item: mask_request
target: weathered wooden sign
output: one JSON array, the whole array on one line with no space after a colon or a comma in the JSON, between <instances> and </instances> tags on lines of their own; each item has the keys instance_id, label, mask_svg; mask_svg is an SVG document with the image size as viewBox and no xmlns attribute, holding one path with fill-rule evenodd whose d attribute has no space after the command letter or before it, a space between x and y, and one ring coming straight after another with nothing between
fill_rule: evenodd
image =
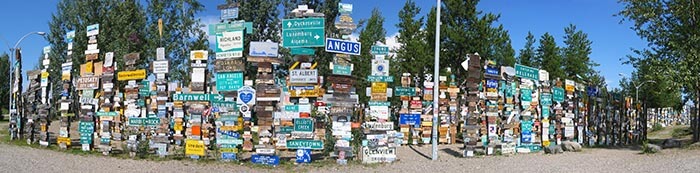
<instances>
[{"instance_id":1,"label":"weathered wooden sign","mask_svg":"<svg viewBox=\"0 0 700 173\"><path fill-rule=\"evenodd\" d=\"M76 80L76 90L86 90L91 89L89 90L96 89L100 86L99 85L100 77L98 76L88 76L84 77L81 77Z\"/></svg>"},{"instance_id":2,"label":"weathered wooden sign","mask_svg":"<svg viewBox=\"0 0 700 173\"><path fill-rule=\"evenodd\" d=\"M236 72L245 70L245 64L242 59L217 59L216 61L215 59L214 70L217 72Z\"/></svg>"},{"instance_id":3,"label":"weathered wooden sign","mask_svg":"<svg viewBox=\"0 0 700 173\"><path fill-rule=\"evenodd\" d=\"M123 60L126 66L127 65L134 65L139 58L140 60L140 53L130 53L123 56Z\"/></svg>"}]
</instances>

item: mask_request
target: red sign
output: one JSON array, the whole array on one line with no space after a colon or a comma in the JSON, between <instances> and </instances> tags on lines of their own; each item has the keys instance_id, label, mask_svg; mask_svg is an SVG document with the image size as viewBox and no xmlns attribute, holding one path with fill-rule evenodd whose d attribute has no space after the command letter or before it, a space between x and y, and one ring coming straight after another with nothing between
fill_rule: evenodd
<instances>
[{"instance_id":1,"label":"red sign","mask_svg":"<svg viewBox=\"0 0 700 173\"><path fill-rule=\"evenodd\" d=\"M417 108L422 108L422 102L417 100L414 100L410 101L410 108L416 109Z\"/></svg>"}]
</instances>

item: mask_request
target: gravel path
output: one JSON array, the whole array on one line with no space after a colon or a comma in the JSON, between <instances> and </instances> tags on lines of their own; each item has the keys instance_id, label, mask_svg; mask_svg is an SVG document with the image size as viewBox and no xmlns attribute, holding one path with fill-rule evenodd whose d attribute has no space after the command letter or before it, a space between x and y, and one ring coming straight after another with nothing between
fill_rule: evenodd
<instances>
[{"instance_id":1,"label":"gravel path","mask_svg":"<svg viewBox=\"0 0 700 173\"><path fill-rule=\"evenodd\" d=\"M545 155L541 153L527 154L522 154L511 156L484 156L473 158L461 158L461 151L458 145L440 145L439 160L430 161L430 146L402 147L397 149L399 161L391 164L377 164L371 165L351 164L343 167L327 160L324 164L302 165L282 165L276 168L257 166L253 166L249 163L238 164L234 163L191 161L187 160L183 161L155 161L124 159L94 155L79 155L56 151L52 150L19 146L0 141L0 172L83 172L87 171L94 172L231 172L400 172L404 173L411 172L538 172L698 172L700 168L700 150L674 149L668 149L656 154L650 155L639 154L639 150L621 149L586 149L582 152L553 155ZM6 123L0 123L1 130L6 130ZM1 139L6 139L4 134L0 133Z\"/></svg>"}]
</instances>

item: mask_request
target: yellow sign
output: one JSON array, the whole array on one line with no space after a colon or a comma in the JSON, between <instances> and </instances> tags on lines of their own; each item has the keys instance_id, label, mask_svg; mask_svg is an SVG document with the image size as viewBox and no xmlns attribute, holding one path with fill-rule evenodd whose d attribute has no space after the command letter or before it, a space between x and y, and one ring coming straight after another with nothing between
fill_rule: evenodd
<instances>
[{"instance_id":1,"label":"yellow sign","mask_svg":"<svg viewBox=\"0 0 700 173\"><path fill-rule=\"evenodd\" d=\"M71 76L69 72L68 74L62 74L62 80L70 80Z\"/></svg>"},{"instance_id":2,"label":"yellow sign","mask_svg":"<svg viewBox=\"0 0 700 173\"><path fill-rule=\"evenodd\" d=\"M371 92L374 93L386 93L387 91L387 83L385 82L373 82L371 85Z\"/></svg>"},{"instance_id":3,"label":"yellow sign","mask_svg":"<svg viewBox=\"0 0 700 173\"><path fill-rule=\"evenodd\" d=\"M41 74L41 78L45 79L49 77L49 73L47 72L42 72Z\"/></svg>"},{"instance_id":4,"label":"yellow sign","mask_svg":"<svg viewBox=\"0 0 700 173\"><path fill-rule=\"evenodd\" d=\"M566 91L573 92L575 89L576 88L572 85L566 85L565 88Z\"/></svg>"},{"instance_id":5,"label":"yellow sign","mask_svg":"<svg viewBox=\"0 0 700 173\"><path fill-rule=\"evenodd\" d=\"M174 130L177 131L182 131L183 129L183 127L181 123L176 123L174 126Z\"/></svg>"},{"instance_id":6,"label":"yellow sign","mask_svg":"<svg viewBox=\"0 0 700 173\"><path fill-rule=\"evenodd\" d=\"M290 97L318 97L319 93L318 88L316 87L312 90L290 90Z\"/></svg>"},{"instance_id":7,"label":"yellow sign","mask_svg":"<svg viewBox=\"0 0 700 173\"><path fill-rule=\"evenodd\" d=\"M238 148L222 148L218 149L223 153L223 152L232 153L238 153Z\"/></svg>"},{"instance_id":8,"label":"yellow sign","mask_svg":"<svg viewBox=\"0 0 700 173\"><path fill-rule=\"evenodd\" d=\"M85 65L85 69L86 73L93 73L93 64L91 60L89 63L88 61Z\"/></svg>"},{"instance_id":9,"label":"yellow sign","mask_svg":"<svg viewBox=\"0 0 700 173\"><path fill-rule=\"evenodd\" d=\"M139 70L118 72L118 81L137 80L146 78L146 71L145 69L141 69Z\"/></svg>"},{"instance_id":10,"label":"yellow sign","mask_svg":"<svg viewBox=\"0 0 700 173\"><path fill-rule=\"evenodd\" d=\"M208 58L208 51L204 50L194 50L196 51L191 51L190 55L190 59L193 60L207 60Z\"/></svg>"},{"instance_id":11,"label":"yellow sign","mask_svg":"<svg viewBox=\"0 0 700 173\"><path fill-rule=\"evenodd\" d=\"M239 126L221 126L220 129L222 131L238 131L240 129Z\"/></svg>"},{"instance_id":12,"label":"yellow sign","mask_svg":"<svg viewBox=\"0 0 700 173\"><path fill-rule=\"evenodd\" d=\"M57 139L57 143L61 144L62 143L66 143L66 145L70 145L71 143L71 139L66 137L58 137Z\"/></svg>"},{"instance_id":13,"label":"yellow sign","mask_svg":"<svg viewBox=\"0 0 700 173\"><path fill-rule=\"evenodd\" d=\"M186 149L185 154L188 155L195 155L204 156L205 154L205 148L204 141L199 140L187 139L185 149Z\"/></svg>"}]
</instances>

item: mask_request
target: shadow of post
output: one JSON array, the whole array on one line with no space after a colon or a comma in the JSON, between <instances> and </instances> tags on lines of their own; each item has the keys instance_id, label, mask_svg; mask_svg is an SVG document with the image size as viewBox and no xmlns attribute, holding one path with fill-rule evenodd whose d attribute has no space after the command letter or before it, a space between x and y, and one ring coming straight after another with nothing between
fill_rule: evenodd
<instances>
[{"instance_id":1,"label":"shadow of post","mask_svg":"<svg viewBox=\"0 0 700 173\"><path fill-rule=\"evenodd\" d=\"M425 158L429 160L432 158L419 151L415 149L413 145L410 145L409 148L418 154Z\"/></svg>"}]
</instances>

